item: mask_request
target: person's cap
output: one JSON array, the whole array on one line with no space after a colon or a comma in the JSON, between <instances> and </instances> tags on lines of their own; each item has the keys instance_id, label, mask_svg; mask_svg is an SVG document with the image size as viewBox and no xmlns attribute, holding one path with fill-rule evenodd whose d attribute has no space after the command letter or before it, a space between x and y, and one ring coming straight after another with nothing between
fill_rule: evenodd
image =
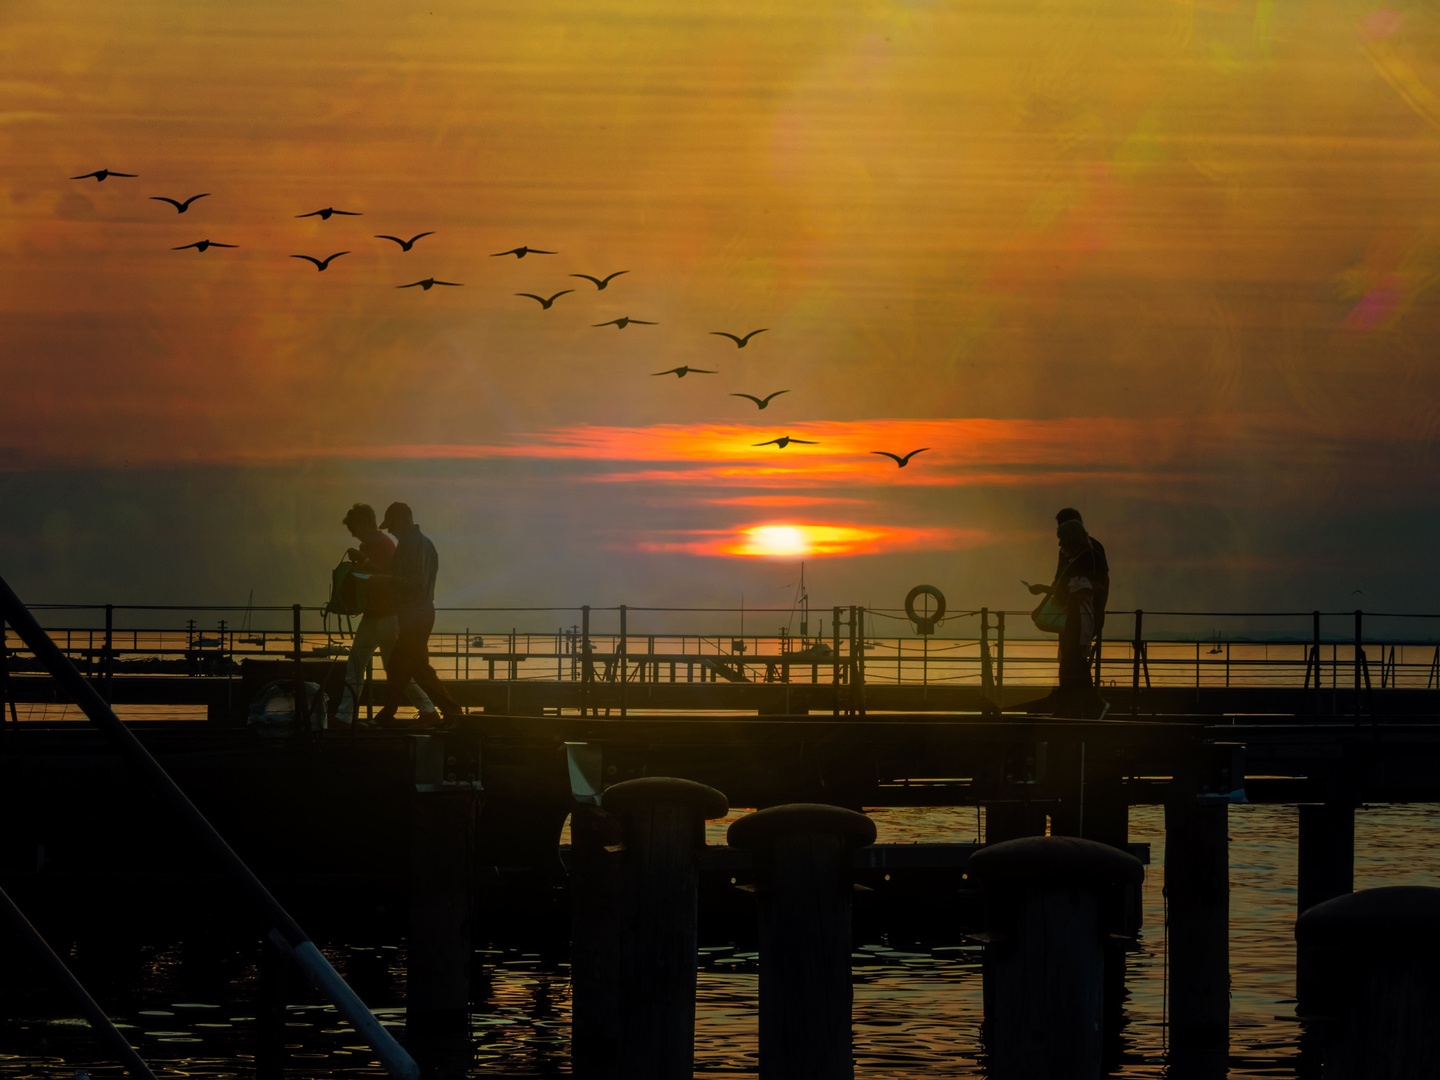
<instances>
[{"instance_id":1,"label":"person's cap","mask_svg":"<svg viewBox=\"0 0 1440 1080\"><path fill-rule=\"evenodd\" d=\"M388 530L393 526L414 520L410 506L402 502L394 502L387 507L380 528Z\"/></svg>"}]
</instances>

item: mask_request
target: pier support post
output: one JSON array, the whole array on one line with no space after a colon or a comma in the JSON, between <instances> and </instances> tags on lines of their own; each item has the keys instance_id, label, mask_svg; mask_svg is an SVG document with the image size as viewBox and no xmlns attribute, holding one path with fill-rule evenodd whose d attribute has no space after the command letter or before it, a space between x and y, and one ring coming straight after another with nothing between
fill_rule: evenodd
<instances>
[{"instance_id":1,"label":"pier support post","mask_svg":"<svg viewBox=\"0 0 1440 1080\"><path fill-rule=\"evenodd\" d=\"M1173 1076L1223 1078L1227 1072L1229 1003L1228 803L1202 804L1197 776L1177 775L1166 793L1165 895L1168 907L1169 990L1169 1029Z\"/></svg>"},{"instance_id":2,"label":"pier support post","mask_svg":"<svg viewBox=\"0 0 1440 1080\"><path fill-rule=\"evenodd\" d=\"M1299 806L1297 919L1312 906L1353 892L1354 834L1354 807L1349 801ZM1296 946L1296 996L1301 1012L1305 1011L1313 993L1317 975L1314 954L1302 946Z\"/></svg>"},{"instance_id":3,"label":"pier support post","mask_svg":"<svg viewBox=\"0 0 1440 1080\"><path fill-rule=\"evenodd\" d=\"M471 986L473 889L472 861L474 821L479 795L472 783L455 777L444 735L411 736L416 783L412 798L406 1030L439 1032L467 1029Z\"/></svg>"},{"instance_id":4,"label":"pier support post","mask_svg":"<svg viewBox=\"0 0 1440 1080\"><path fill-rule=\"evenodd\" d=\"M283 1080L287 1055L285 1050L288 988L290 980L290 957L271 940L267 938L262 940L259 967L257 1014L258 1027L255 1051L255 1080Z\"/></svg>"},{"instance_id":5,"label":"pier support post","mask_svg":"<svg viewBox=\"0 0 1440 1080\"><path fill-rule=\"evenodd\" d=\"M967 873L982 884L986 895L988 941L984 961L984 986L989 1074L995 1080L1099 1080L1102 1068L1102 1017L1104 1009L1105 923L1102 914L1104 896L1116 886L1136 885L1144 879L1143 865L1131 855L1105 844L1074 837L1028 837L985 847L970 858Z\"/></svg>"},{"instance_id":6,"label":"pier support post","mask_svg":"<svg viewBox=\"0 0 1440 1080\"><path fill-rule=\"evenodd\" d=\"M1440 889L1420 886L1396 886L1359 891L1315 905L1303 912L1296 924L1296 943L1316 956L1323 992L1317 995L1320 1014L1310 1021L1319 1027L1324 1076L1329 1080L1423 1080L1440 1075L1440 1028L1433 1022L1440 1011Z\"/></svg>"},{"instance_id":7,"label":"pier support post","mask_svg":"<svg viewBox=\"0 0 1440 1080\"><path fill-rule=\"evenodd\" d=\"M572 970L574 1051L576 1073L588 1077L644 1077L659 1080L691 1080L694 1073L694 1029L697 958L698 874L694 850L704 845L704 821L726 815L729 806L723 794L703 784L669 777L645 777L616 784L603 792L601 800L607 818L592 815L573 832L577 876L572 903L596 909L575 915Z\"/></svg>"},{"instance_id":8,"label":"pier support post","mask_svg":"<svg viewBox=\"0 0 1440 1080\"><path fill-rule=\"evenodd\" d=\"M765 1080L849 1080L853 1079L852 990L852 850L875 842L875 824L863 814L830 805L801 803L767 808L736 821L728 831L729 843L753 850L759 918L760 981L759 1022L760 1076Z\"/></svg>"}]
</instances>

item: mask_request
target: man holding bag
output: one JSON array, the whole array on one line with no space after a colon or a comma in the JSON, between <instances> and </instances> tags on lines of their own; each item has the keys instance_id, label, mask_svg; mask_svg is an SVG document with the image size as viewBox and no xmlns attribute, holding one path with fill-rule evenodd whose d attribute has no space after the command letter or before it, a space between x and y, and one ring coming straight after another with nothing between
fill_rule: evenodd
<instances>
[{"instance_id":1,"label":"man holding bag","mask_svg":"<svg viewBox=\"0 0 1440 1080\"><path fill-rule=\"evenodd\" d=\"M1034 595L1048 594L1047 600L1032 616L1040 629L1059 633L1059 690L1062 697L1084 711L1096 700L1091 674L1092 645L1101 632L1109 587L1109 568L1103 546L1087 534L1078 511L1067 507L1056 514L1059 551L1056 574L1051 586L1033 585L1029 589Z\"/></svg>"}]
</instances>

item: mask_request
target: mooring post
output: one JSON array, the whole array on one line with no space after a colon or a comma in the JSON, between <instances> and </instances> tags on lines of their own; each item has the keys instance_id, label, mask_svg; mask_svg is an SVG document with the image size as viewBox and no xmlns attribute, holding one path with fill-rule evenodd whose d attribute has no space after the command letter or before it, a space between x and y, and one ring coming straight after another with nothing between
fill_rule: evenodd
<instances>
[{"instance_id":1,"label":"mooring post","mask_svg":"<svg viewBox=\"0 0 1440 1080\"><path fill-rule=\"evenodd\" d=\"M1352 800L1338 800L1298 806L1298 862L1297 919L1312 907L1352 892L1354 877L1354 808ZM1296 962L1296 996L1301 1013L1308 1011L1314 997L1317 977L1316 959L1311 950L1297 945Z\"/></svg>"},{"instance_id":2,"label":"mooring post","mask_svg":"<svg viewBox=\"0 0 1440 1080\"><path fill-rule=\"evenodd\" d=\"M478 783L458 774L454 750L447 735L413 735L409 738L414 784L411 802L408 963L406 1024L409 1031L451 1031L467 1029L471 979L473 884L471 856L475 813L479 796Z\"/></svg>"},{"instance_id":3,"label":"mooring post","mask_svg":"<svg viewBox=\"0 0 1440 1080\"><path fill-rule=\"evenodd\" d=\"M1440 1074L1440 1028L1435 1022L1440 1003L1440 889L1421 886L1394 886L1359 891L1318 904L1302 913L1295 930L1297 945L1313 952L1320 967L1323 992L1307 1025L1318 1027L1323 1073L1327 1080L1428 1080Z\"/></svg>"},{"instance_id":4,"label":"mooring post","mask_svg":"<svg viewBox=\"0 0 1440 1080\"><path fill-rule=\"evenodd\" d=\"M1112 846L1075 837L1042 836L1011 840L983 848L969 859L967 875L981 883L986 897L987 931L983 962L986 1042L989 1056L989 1076L998 1080L1098 1080L1102 1071L1106 923L1102 915L1103 897L1117 886L1134 886L1143 881L1144 869L1137 858Z\"/></svg>"},{"instance_id":5,"label":"mooring post","mask_svg":"<svg viewBox=\"0 0 1440 1080\"><path fill-rule=\"evenodd\" d=\"M600 796L606 818L592 815L573 836L587 851L576 852L574 905L597 904L599 913L614 912L604 923L592 913L577 914L572 926L576 935L572 953L574 1055L577 1074L589 1077L643 1077L658 1080L691 1080L694 1074L694 1036L697 959L698 874L695 851L704 845L704 821L725 816L729 805L723 793L700 783L669 777L644 777L615 784Z\"/></svg>"},{"instance_id":6,"label":"mooring post","mask_svg":"<svg viewBox=\"0 0 1440 1080\"><path fill-rule=\"evenodd\" d=\"M1201 802L1198 761L1185 762L1167 789L1165 799L1165 895L1168 908L1169 990L1169 1037L1174 1060L1184 1059L1181 1071L1187 1076L1225 1076L1228 1063L1229 963L1228 802Z\"/></svg>"},{"instance_id":7,"label":"mooring post","mask_svg":"<svg viewBox=\"0 0 1440 1080\"><path fill-rule=\"evenodd\" d=\"M729 844L753 850L759 918L759 1071L763 1080L849 1080L853 1079L852 988L852 850L875 842L875 824L862 813L823 804L788 804L764 809L736 821L728 831Z\"/></svg>"},{"instance_id":8,"label":"mooring post","mask_svg":"<svg viewBox=\"0 0 1440 1080\"><path fill-rule=\"evenodd\" d=\"M255 1051L255 1080L282 1080L285 1072L287 1035L286 1031L288 990L290 979L290 956L271 940L267 938L262 940L259 969L257 1013L258 1027Z\"/></svg>"}]
</instances>

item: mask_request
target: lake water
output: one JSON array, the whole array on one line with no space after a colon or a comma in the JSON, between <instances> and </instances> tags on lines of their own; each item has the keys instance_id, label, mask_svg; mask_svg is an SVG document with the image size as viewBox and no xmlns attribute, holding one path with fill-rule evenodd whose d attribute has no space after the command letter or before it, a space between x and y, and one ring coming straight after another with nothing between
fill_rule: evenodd
<instances>
[{"instance_id":1,"label":"lake water","mask_svg":"<svg viewBox=\"0 0 1440 1080\"><path fill-rule=\"evenodd\" d=\"M1231 808L1231 1077L1293 1077L1299 1027L1293 1016L1293 922L1295 911L1297 815L1293 807L1237 806ZM899 949L879 939L860 943L854 963L856 1076L872 1080L895 1077L967 1078L984 1076L980 1065L981 980L978 950L955 941ZM255 971L243 969L207 999L197 1000L187 988L181 949L159 950L129 979L98 994L160 1077L224 1077L253 1076ZM484 952L485 980L477 990L471 1040L446 1047L446 1075L544 1077L568 1074L569 970L563 957L496 947ZM1115 1077L1165 1076L1164 988L1163 817L1159 807L1132 808L1131 839L1151 843L1142 938L1129 966L1125 1056ZM723 942L702 941L696 1039L696 1076L716 1077L756 1073L758 967L755 954ZM84 1022L54 1011L56 998L30 994L6 979L0 1004L0 1077L66 1079L82 1068L95 1077L122 1075L99 1054ZM1356 813L1356 888L1403 884L1440 885L1440 850L1433 844L1440 806L1415 805L1368 808ZM288 1024L290 1077L339 1078L384 1075L365 1048L329 1007L297 993ZM404 943L376 941L326 948L337 969L352 978L385 1024L403 1030ZM977 834L974 808L875 811L882 842L968 841ZM720 842L726 821L710 824L711 842Z\"/></svg>"}]
</instances>

